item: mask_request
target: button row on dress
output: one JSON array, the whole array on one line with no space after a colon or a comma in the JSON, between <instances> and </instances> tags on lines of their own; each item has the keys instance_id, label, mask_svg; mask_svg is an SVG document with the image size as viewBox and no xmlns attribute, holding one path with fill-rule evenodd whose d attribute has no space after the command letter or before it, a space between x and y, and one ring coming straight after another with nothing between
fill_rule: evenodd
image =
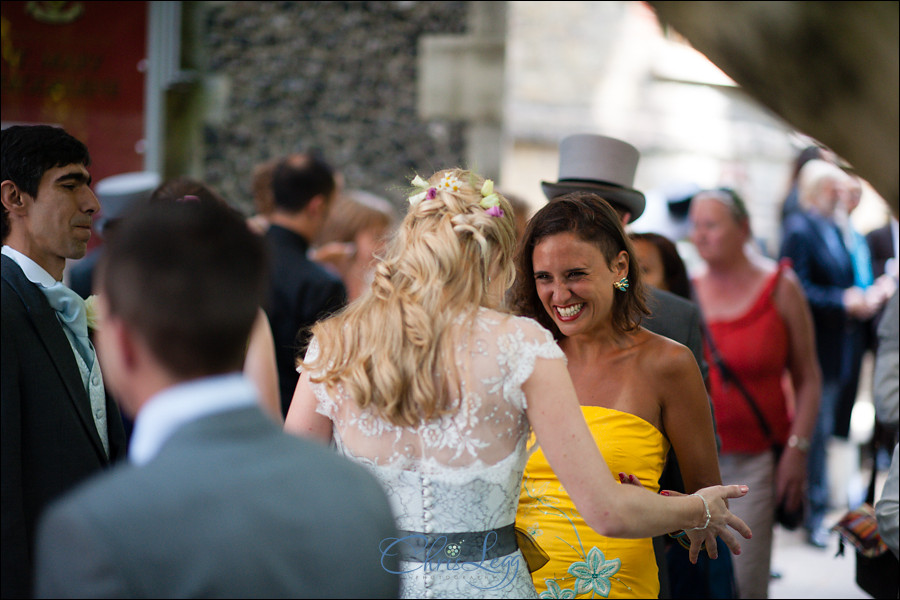
<instances>
[{"instance_id":1,"label":"button row on dress","mask_svg":"<svg viewBox=\"0 0 900 600\"><path fill-rule=\"evenodd\" d=\"M432 498L432 490L430 489L431 481L427 476L421 476L423 503L423 529L424 533L429 534L433 532L433 526L429 521L432 519L433 515L430 509L433 503ZM433 592L430 588L433 582L433 575L427 574L423 578L425 589L424 598L433 598Z\"/></svg>"}]
</instances>

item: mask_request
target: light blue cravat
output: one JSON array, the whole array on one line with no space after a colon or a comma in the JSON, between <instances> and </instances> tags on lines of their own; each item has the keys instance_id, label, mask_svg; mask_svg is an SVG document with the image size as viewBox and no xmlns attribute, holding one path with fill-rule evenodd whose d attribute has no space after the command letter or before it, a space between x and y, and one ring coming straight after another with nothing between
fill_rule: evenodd
<instances>
[{"instance_id":1,"label":"light blue cravat","mask_svg":"<svg viewBox=\"0 0 900 600\"><path fill-rule=\"evenodd\" d=\"M55 310L63 325L67 327L74 336L76 348L90 371L93 367L95 354L93 346L90 341L88 333L86 307L83 299L75 292L60 282L48 287L41 287L51 307Z\"/></svg>"},{"instance_id":2,"label":"light blue cravat","mask_svg":"<svg viewBox=\"0 0 900 600\"><path fill-rule=\"evenodd\" d=\"M78 353L82 359L83 364L79 364L79 369L90 402L92 416L105 452L109 457L109 449L105 393L99 364L95 364L95 351L88 334L86 303L78 294L60 282L56 283L49 287L38 286L44 293L61 322L71 335L67 335L71 345Z\"/></svg>"}]
</instances>

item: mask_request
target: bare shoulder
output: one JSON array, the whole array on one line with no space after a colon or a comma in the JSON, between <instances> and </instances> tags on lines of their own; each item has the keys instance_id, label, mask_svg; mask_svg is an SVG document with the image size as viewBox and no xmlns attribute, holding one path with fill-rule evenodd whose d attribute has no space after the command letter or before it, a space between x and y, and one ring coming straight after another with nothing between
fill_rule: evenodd
<instances>
[{"instance_id":1,"label":"bare shoulder","mask_svg":"<svg viewBox=\"0 0 900 600\"><path fill-rule=\"evenodd\" d=\"M792 313L805 305L807 300L801 283L795 271L790 267L785 267L773 292L773 301L780 314L784 315Z\"/></svg>"},{"instance_id":2,"label":"bare shoulder","mask_svg":"<svg viewBox=\"0 0 900 600\"><path fill-rule=\"evenodd\" d=\"M641 347L641 367L643 372L655 373L660 380L681 377L688 371L698 368L693 354L687 346L669 338L642 328L638 334Z\"/></svg>"}]
</instances>

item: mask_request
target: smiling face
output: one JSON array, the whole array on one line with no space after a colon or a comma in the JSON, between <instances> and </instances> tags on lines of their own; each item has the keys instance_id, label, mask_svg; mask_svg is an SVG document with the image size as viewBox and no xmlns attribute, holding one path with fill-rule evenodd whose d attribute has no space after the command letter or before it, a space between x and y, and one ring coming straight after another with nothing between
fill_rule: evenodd
<instances>
[{"instance_id":1,"label":"smiling face","mask_svg":"<svg viewBox=\"0 0 900 600\"><path fill-rule=\"evenodd\" d=\"M610 327L612 308L616 292L613 283L628 275L628 254L624 251L619 252L610 266L599 246L582 240L574 233L559 233L542 239L534 246L533 257L534 279L538 295L546 311L564 336L593 333Z\"/></svg>"}]
</instances>

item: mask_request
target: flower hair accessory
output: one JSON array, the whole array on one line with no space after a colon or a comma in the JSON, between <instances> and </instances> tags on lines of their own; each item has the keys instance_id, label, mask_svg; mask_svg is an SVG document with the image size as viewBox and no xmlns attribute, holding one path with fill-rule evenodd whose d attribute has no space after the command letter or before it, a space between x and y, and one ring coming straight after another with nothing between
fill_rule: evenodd
<instances>
[{"instance_id":1,"label":"flower hair accessory","mask_svg":"<svg viewBox=\"0 0 900 600\"><path fill-rule=\"evenodd\" d=\"M484 183L481 190L481 194L483 197L480 203L480 206L485 209L488 215L494 217L504 217L504 212L500 207L500 199L498 194L493 190L493 180L487 179Z\"/></svg>"},{"instance_id":2,"label":"flower hair accessory","mask_svg":"<svg viewBox=\"0 0 900 600\"><path fill-rule=\"evenodd\" d=\"M408 198L408 200L411 206L415 206L425 198L432 199L435 197L436 192L435 188L429 186L429 183L418 175L417 174L411 182L413 186L423 189L424 191L413 195Z\"/></svg>"}]
</instances>

